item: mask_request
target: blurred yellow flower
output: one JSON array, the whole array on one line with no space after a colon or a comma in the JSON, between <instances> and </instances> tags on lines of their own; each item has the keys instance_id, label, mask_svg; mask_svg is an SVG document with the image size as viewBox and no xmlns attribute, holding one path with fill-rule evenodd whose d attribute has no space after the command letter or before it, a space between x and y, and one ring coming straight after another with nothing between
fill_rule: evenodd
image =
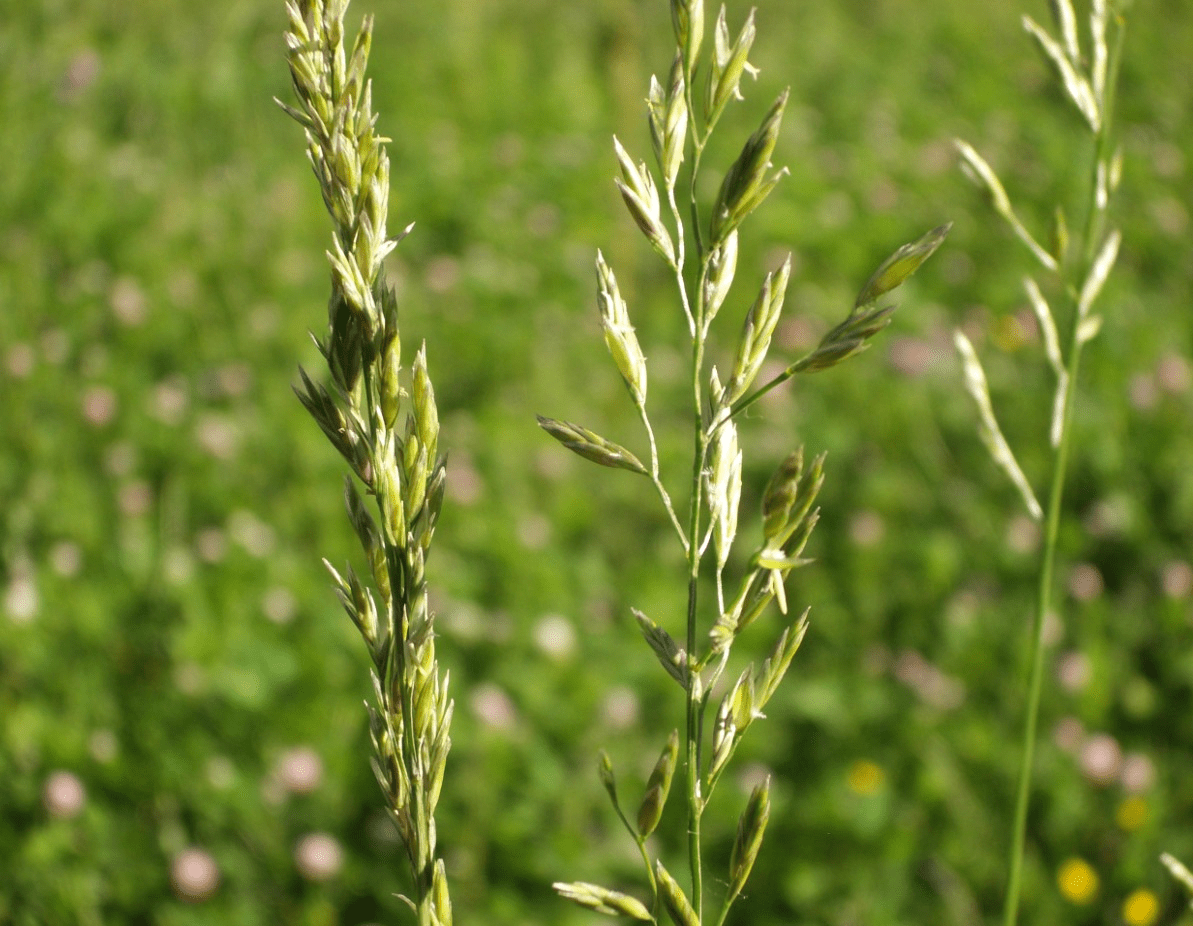
<instances>
[{"instance_id":1,"label":"blurred yellow flower","mask_svg":"<svg viewBox=\"0 0 1193 926\"><path fill-rule=\"evenodd\" d=\"M1122 915L1125 922L1130 926L1150 926L1156 920L1159 910L1159 903L1155 894L1146 888L1139 888L1130 894L1124 902L1122 909Z\"/></svg>"},{"instance_id":2,"label":"blurred yellow flower","mask_svg":"<svg viewBox=\"0 0 1193 926\"><path fill-rule=\"evenodd\" d=\"M1058 872L1057 880L1060 891L1067 900L1075 904L1084 904L1090 902L1098 892L1099 882L1097 874L1087 862L1079 858L1071 858L1062 864Z\"/></svg>"},{"instance_id":3,"label":"blurred yellow flower","mask_svg":"<svg viewBox=\"0 0 1193 926\"><path fill-rule=\"evenodd\" d=\"M885 773L880 766L869 760L858 760L851 767L848 776L848 785L851 790L860 795L872 795L880 789L885 779Z\"/></svg>"},{"instance_id":4,"label":"blurred yellow flower","mask_svg":"<svg viewBox=\"0 0 1193 926\"><path fill-rule=\"evenodd\" d=\"M1028 334L1019 318L1010 315L1006 315L997 320L993 327L992 334L992 339L997 346L1004 351L1011 352L1019 350L1028 341Z\"/></svg>"},{"instance_id":5,"label":"blurred yellow flower","mask_svg":"<svg viewBox=\"0 0 1193 926\"><path fill-rule=\"evenodd\" d=\"M1147 822L1148 810L1146 802L1142 797L1133 796L1125 799L1120 803L1116 811L1116 821L1122 830L1131 831L1139 829Z\"/></svg>"}]
</instances>

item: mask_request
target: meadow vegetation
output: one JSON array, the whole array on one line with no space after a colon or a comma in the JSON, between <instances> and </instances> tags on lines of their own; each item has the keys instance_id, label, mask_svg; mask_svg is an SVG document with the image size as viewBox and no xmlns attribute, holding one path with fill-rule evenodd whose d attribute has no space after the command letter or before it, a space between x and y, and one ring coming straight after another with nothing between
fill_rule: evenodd
<instances>
[{"instance_id":1,"label":"meadow vegetation","mask_svg":"<svg viewBox=\"0 0 1193 926\"><path fill-rule=\"evenodd\" d=\"M351 559L360 543L342 514L342 464L288 387L325 362L306 334L325 322L328 226L295 130L270 99L290 100L280 3L47 3L15 6L0 31L2 211L0 411L0 923L403 923L404 863L369 766L368 657L317 564ZM966 138L1000 175L1025 225L1046 237L1056 203L1079 201L1088 179L1073 146L1083 127L1018 21L1022 12L1049 23L1048 5L758 1L757 67L705 158L728 165L773 99L791 87L774 161L791 169L740 241L738 277L758 280L793 252L790 288L770 356L777 371L819 344L893 245L951 219L950 239L898 296L903 307L869 353L797 390L775 390L741 419L743 512L757 512L769 475L795 445L828 452L819 523L786 593L815 618L762 723L745 738L704 824L709 856L728 864L739 812L754 784L771 775L768 835L733 917L755 923L975 923L1003 906L1041 533L982 447L951 333L960 326L980 354L1002 429L1033 485L1047 481L1053 372L1023 280L1033 261L958 170L953 138ZM683 397L685 318L614 188L613 132L631 152L650 151L643 90L670 65L674 39L666 3L448 0L430 4L356 1L349 22L374 14L373 106L391 139L390 226L418 225L388 261L408 349L426 339L449 469L429 577L439 662L451 668L456 711L437 831L458 918L494 924L588 924L594 915L559 900L549 885L572 877L628 889L640 884L642 858L612 813L594 761L602 746L625 781L645 782L670 731L685 724L674 684L643 646L630 608L682 627L675 577L685 569L672 524L644 502L639 480L610 478L544 437L533 413L558 414L603 434L634 434L641 423L604 350L591 263L598 246L616 273L649 365L661 464L676 472L692 449ZM1159 853L1192 861L1193 513L1188 249L1193 91L1172 74L1193 40L1193 15L1177 0L1132 8L1116 115L1124 162L1113 216L1124 242L1099 302L1104 326L1083 353L1060 530L1022 893L1023 923L1193 923ZM782 626L770 612L734 647L737 657L762 661ZM743 292L721 311L739 325L754 295ZM670 819L660 827L660 854L682 851Z\"/></svg>"}]
</instances>

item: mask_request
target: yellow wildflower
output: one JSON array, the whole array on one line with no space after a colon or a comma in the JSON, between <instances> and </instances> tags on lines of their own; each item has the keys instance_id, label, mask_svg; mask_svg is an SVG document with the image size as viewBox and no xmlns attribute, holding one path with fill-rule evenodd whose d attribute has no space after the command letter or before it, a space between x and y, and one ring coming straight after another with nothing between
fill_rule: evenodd
<instances>
[{"instance_id":1,"label":"yellow wildflower","mask_svg":"<svg viewBox=\"0 0 1193 926\"><path fill-rule=\"evenodd\" d=\"M1150 926L1156 920L1159 910L1159 903L1155 893L1145 888L1139 888L1131 893L1124 902L1122 908L1122 917L1128 926Z\"/></svg>"},{"instance_id":2,"label":"yellow wildflower","mask_svg":"<svg viewBox=\"0 0 1193 926\"><path fill-rule=\"evenodd\" d=\"M1099 880L1097 873L1087 862L1079 858L1071 858L1063 863L1057 874L1057 883L1062 894L1070 903L1083 904L1090 902L1098 892Z\"/></svg>"},{"instance_id":3,"label":"yellow wildflower","mask_svg":"<svg viewBox=\"0 0 1193 926\"><path fill-rule=\"evenodd\" d=\"M1142 797L1132 796L1123 800L1119 805L1116 811L1116 821L1121 829L1129 832L1139 829L1147 822L1148 810L1146 802Z\"/></svg>"},{"instance_id":4,"label":"yellow wildflower","mask_svg":"<svg viewBox=\"0 0 1193 926\"><path fill-rule=\"evenodd\" d=\"M858 760L851 767L848 776L848 786L854 792L860 795L872 795L880 789L885 779L885 774L882 768L871 760Z\"/></svg>"}]
</instances>

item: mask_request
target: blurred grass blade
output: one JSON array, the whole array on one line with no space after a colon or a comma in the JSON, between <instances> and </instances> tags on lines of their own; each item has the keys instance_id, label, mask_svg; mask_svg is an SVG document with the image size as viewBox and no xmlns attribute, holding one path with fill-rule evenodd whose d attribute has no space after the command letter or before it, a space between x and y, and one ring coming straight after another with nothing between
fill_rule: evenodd
<instances>
[{"instance_id":1,"label":"blurred grass blade","mask_svg":"<svg viewBox=\"0 0 1193 926\"><path fill-rule=\"evenodd\" d=\"M1099 132L1101 120L1098 101L1089 82L1078 73L1075 66L1058 43L1031 17L1025 15L1022 20L1024 28L1035 38L1039 46L1055 67L1070 98L1095 133Z\"/></svg>"},{"instance_id":2,"label":"blurred grass blade","mask_svg":"<svg viewBox=\"0 0 1193 926\"><path fill-rule=\"evenodd\" d=\"M1007 216L1013 214L1009 197L1001 181L985 159L968 143L960 139L954 139L954 144L962 158L964 172L978 185L983 187L989 196L993 207L1000 215Z\"/></svg>"},{"instance_id":3,"label":"blurred grass blade","mask_svg":"<svg viewBox=\"0 0 1193 926\"><path fill-rule=\"evenodd\" d=\"M600 779L615 809L620 810L616 787L616 779L611 760L606 751L600 750L598 769Z\"/></svg>"},{"instance_id":4,"label":"blurred grass blade","mask_svg":"<svg viewBox=\"0 0 1193 926\"><path fill-rule=\"evenodd\" d=\"M1079 318L1084 318L1103 287L1116 261L1121 241L1121 233L1116 229L1107 237L1094 260L1089 273L1082 287L1078 303Z\"/></svg>"},{"instance_id":5,"label":"blurred grass blade","mask_svg":"<svg viewBox=\"0 0 1193 926\"><path fill-rule=\"evenodd\" d=\"M1066 405L1069 382L1069 374L1064 364L1059 343L1059 337L1051 310L1038 286L1032 278L1026 276L1023 281L1024 287L1040 325L1045 345L1046 356L1057 378L1057 385L1054 393L1053 408L1050 426L1050 444L1054 449L1059 447L1064 422L1063 418Z\"/></svg>"},{"instance_id":6,"label":"blurred grass blade","mask_svg":"<svg viewBox=\"0 0 1193 926\"><path fill-rule=\"evenodd\" d=\"M1109 54L1106 38L1108 11L1106 0L1094 0L1091 4L1090 27L1092 46L1092 56L1090 71L1094 95L1100 105L1104 105L1109 61Z\"/></svg>"},{"instance_id":7,"label":"blurred grass blade","mask_svg":"<svg viewBox=\"0 0 1193 926\"><path fill-rule=\"evenodd\" d=\"M1067 56L1073 62L1078 62L1081 56L1077 30L1076 17L1070 0L1050 0L1050 8L1055 22L1061 34Z\"/></svg>"},{"instance_id":8,"label":"blurred grass blade","mask_svg":"<svg viewBox=\"0 0 1193 926\"><path fill-rule=\"evenodd\" d=\"M955 344L962 357L967 389L978 406L981 420L980 432L983 440L996 464L1003 469L1019 491L1032 517L1038 521L1043 519L1043 512L1027 479L1016 460L998 425L991 403L985 375L970 341L959 329L954 336Z\"/></svg>"},{"instance_id":9,"label":"blurred grass blade","mask_svg":"<svg viewBox=\"0 0 1193 926\"><path fill-rule=\"evenodd\" d=\"M1064 371L1064 364L1059 343L1059 337L1051 309L1035 281L1029 277L1024 277L1023 284L1034 312L1040 325L1045 345L1046 355L1050 364L1059 377Z\"/></svg>"},{"instance_id":10,"label":"blurred grass blade","mask_svg":"<svg viewBox=\"0 0 1193 926\"><path fill-rule=\"evenodd\" d=\"M1160 859L1175 880L1181 883L1190 894L1190 908L1193 909L1193 873L1175 857L1168 853L1162 853Z\"/></svg>"},{"instance_id":11,"label":"blurred grass blade","mask_svg":"<svg viewBox=\"0 0 1193 926\"><path fill-rule=\"evenodd\" d=\"M1032 252L1042 265L1051 271L1056 271L1058 267L1057 258L1042 247L1022 223L1014 212L1008 194L994 171L987 162L971 145L960 139L954 139L954 144L962 159L962 171L976 184L985 189L995 211L1005 219L1016 235Z\"/></svg>"}]
</instances>

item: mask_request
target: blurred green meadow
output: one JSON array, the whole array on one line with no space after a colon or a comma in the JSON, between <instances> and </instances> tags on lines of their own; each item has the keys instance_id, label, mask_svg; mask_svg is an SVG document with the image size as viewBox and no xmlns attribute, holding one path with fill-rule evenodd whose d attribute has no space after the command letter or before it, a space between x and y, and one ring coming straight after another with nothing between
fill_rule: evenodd
<instances>
[{"instance_id":1,"label":"blurred green meadow","mask_svg":"<svg viewBox=\"0 0 1193 926\"><path fill-rule=\"evenodd\" d=\"M330 232L297 128L270 99L290 100L280 1L7 3L0 47L0 924L362 924L406 922L404 864L368 765L366 654L319 564L356 554L341 506L342 465L290 391L298 364L321 369L308 333L325 325ZM894 247L947 220L956 224L942 251L904 288L895 322L867 355L770 395L742 424L748 506L787 450L829 451L821 521L787 593L794 607L812 606L812 627L768 715L739 753L736 799L712 806L705 829L726 860L748 787L769 769L776 811L737 923L886 925L991 923L1002 904L1039 533L980 443L950 334L960 324L982 352L1003 427L1030 478L1043 479L1052 379L1020 282L1030 260L956 168L952 137L969 139L999 171L1026 222L1040 233L1085 176L1085 137L1018 18L1049 19L1046 3L757 0L759 74L705 162L725 166L780 89L793 88L776 160L792 172L743 232L738 280L755 278L795 254L779 358L800 354L847 311L861 282ZM535 412L575 420L636 448L640 430L600 338L591 264L599 246L615 268L650 362L665 466L686 467L686 419L662 411L682 390L682 314L614 190L613 132L640 158L649 150L642 97L673 48L666 1L355 0L352 20L375 13L374 99L392 156L391 231L418 222L392 258L408 350L425 337L449 456L448 499L428 570L458 711L439 824L459 922L525 926L595 922L549 890L559 878L640 888L639 862L596 778L596 750L608 748L627 793L635 796L683 706L638 635L631 604L672 629L682 623L683 570L667 524L643 484L570 457L535 427ZM1158 854L1193 860L1193 431L1190 210L1193 15L1182 0L1133 5L1119 99L1126 168L1117 212L1124 250L1101 303L1106 324L1084 355L1024 889L1024 923L1193 923ZM683 839L669 810L658 839L679 853ZM760 654L778 626L775 614L754 638ZM730 332L748 308L743 303L721 313Z\"/></svg>"}]
</instances>

